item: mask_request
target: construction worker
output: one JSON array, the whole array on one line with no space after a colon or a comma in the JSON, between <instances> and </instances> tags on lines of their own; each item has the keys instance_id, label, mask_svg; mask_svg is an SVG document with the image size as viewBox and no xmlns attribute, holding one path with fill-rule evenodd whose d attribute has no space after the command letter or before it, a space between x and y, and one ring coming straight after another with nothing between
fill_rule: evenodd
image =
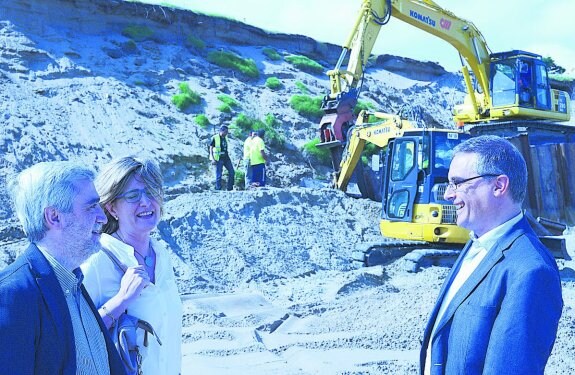
<instances>
[{"instance_id":1,"label":"construction worker","mask_svg":"<svg viewBox=\"0 0 575 375\"><path fill-rule=\"evenodd\" d=\"M235 173L231 160L228 154L228 146L226 137L228 133L228 126L222 125L219 130L219 133L213 136L209 148L209 156L210 160L216 167L216 190L222 190L222 176L223 166L228 170L227 190L231 191L233 188Z\"/></svg>"},{"instance_id":2,"label":"construction worker","mask_svg":"<svg viewBox=\"0 0 575 375\"><path fill-rule=\"evenodd\" d=\"M260 187L265 186L265 166L267 162L268 157L265 151L265 145L263 139L265 133L265 129L258 129L250 144L251 151L250 154L250 160L252 180L252 186L256 187Z\"/></svg>"},{"instance_id":3,"label":"construction worker","mask_svg":"<svg viewBox=\"0 0 575 375\"><path fill-rule=\"evenodd\" d=\"M250 161L251 148L251 144L253 140L256 135L256 130L251 130L247 138L244 143L243 154L243 160L245 171L245 187L247 188L251 185L252 181L252 171Z\"/></svg>"}]
</instances>

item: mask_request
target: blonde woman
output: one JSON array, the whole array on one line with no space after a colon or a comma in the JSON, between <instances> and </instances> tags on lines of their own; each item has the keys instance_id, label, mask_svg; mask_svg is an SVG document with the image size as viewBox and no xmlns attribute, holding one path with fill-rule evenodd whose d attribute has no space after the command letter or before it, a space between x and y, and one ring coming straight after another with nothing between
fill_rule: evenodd
<instances>
[{"instance_id":1,"label":"blonde woman","mask_svg":"<svg viewBox=\"0 0 575 375\"><path fill-rule=\"evenodd\" d=\"M100 251L83 264L84 284L107 327L112 327L123 312L127 313L150 323L161 340L162 346L154 339L148 340L148 348L143 345L143 330L138 338L142 360L142 370L145 375L176 375L181 373L181 342L182 306L176 284L169 252L159 243L151 238L150 234L158 226L163 209L163 179L158 165L150 160L143 160L133 157L123 157L112 161L102 168L95 181L96 188L108 220L100 240L102 246L114 254L128 269L123 275L105 252Z\"/></svg>"}]
</instances>

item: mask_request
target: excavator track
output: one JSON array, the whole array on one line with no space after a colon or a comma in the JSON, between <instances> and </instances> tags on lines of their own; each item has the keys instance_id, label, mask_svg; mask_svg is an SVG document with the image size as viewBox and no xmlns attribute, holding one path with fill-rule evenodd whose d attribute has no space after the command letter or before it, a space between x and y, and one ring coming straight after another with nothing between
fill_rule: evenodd
<instances>
[{"instance_id":1,"label":"excavator track","mask_svg":"<svg viewBox=\"0 0 575 375\"><path fill-rule=\"evenodd\" d=\"M409 272L418 272L421 267L438 266L444 266L451 267L457 258L464 244L447 244L431 243L416 241L386 241L382 242L369 243L361 244L352 254L352 261L358 262L364 266L385 265L403 257L405 270Z\"/></svg>"},{"instance_id":2,"label":"excavator track","mask_svg":"<svg viewBox=\"0 0 575 375\"><path fill-rule=\"evenodd\" d=\"M404 269L408 272L418 272L421 267L438 266L451 267L459 255L464 245L460 244L431 243L420 241L394 240L386 237L383 241L360 244L352 254L352 261L357 262L364 266L386 265L400 258L404 259ZM564 224L555 222L540 218L535 218L526 211L524 211L525 216L542 243L546 246L555 259L572 260L566 249L566 239L561 235L566 228Z\"/></svg>"}]
</instances>

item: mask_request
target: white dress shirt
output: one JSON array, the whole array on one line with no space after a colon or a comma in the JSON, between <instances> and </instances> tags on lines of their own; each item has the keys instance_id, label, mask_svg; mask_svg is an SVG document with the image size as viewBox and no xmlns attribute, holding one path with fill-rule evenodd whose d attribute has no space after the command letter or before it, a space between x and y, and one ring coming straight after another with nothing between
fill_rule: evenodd
<instances>
[{"instance_id":1,"label":"white dress shirt","mask_svg":"<svg viewBox=\"0 0 575 375\"><path fill-rule=\"evenodd\" d=\"M143 346L143 331L139 333L138 342L142 343L140 348L143 359L142 364L143 373L151 375L178 375L181 371L182 311L182 304L176 284L169 252L157 242L152 240L152 246L156 254L155 284L151 284L143 290L141 294L129 307L128 313L150 323L160 337L161 347L153 337L149 337L147 348ZM104 252L99 252L88 259L81 267L84 274L84 285L93 300L95 305L99 308L119 291L122 274L110 259ZM101 234L101 245L113 252L119 260L129 267L138 265L132 247L107 234Z\"/></svg>"}]
</instances>

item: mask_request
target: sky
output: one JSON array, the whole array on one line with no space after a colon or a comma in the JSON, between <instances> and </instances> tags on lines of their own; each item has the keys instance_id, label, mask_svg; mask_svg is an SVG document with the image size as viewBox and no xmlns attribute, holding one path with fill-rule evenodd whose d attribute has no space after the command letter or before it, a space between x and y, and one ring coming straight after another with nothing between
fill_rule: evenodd
<instances>
[{"instance_id":1,"label":"sky","mask_svg":"<svg viewBox=\"0 0 575 375\"><path fill-rule=\"evenodd\" d=\"M498 52L519 49L551 57L571 75L575 76L575 28L571 26L572 15L575 14L575 0L477 0L473 2L466 0L437 0L438 5L452 12L459 17L474 23L484 36L492 52ZM169 3L180 7L203 13L228 17L269 31L304 35L320 41L341 45L346 43L362 3L360 0L144 0L144 2L163 4ZM437 62L450 71L457 71L460 67L459 55L453 47L442 40L424 32L393 17L388 24L382 27L372 53L377 54L390 54L425 61Z\"/></svg>"}]
</instances>

